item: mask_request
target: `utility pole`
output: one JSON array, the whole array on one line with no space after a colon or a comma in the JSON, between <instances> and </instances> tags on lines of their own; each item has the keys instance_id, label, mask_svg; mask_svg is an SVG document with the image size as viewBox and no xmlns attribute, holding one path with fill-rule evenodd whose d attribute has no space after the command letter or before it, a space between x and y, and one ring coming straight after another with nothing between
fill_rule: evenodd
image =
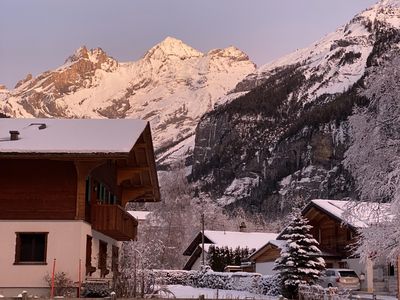
<instances>
[{"instance_id":1,"label":"utility pole","mask_svg":"<svg viewBox=\"0 0 400 300\"><path fill-rule=\"evenodd\" d=\"M205 253L204 244L204 226L205 228L204 222L205 224L204 217L204 211L201 215L201 219L202 233L202 263L203 267L205 264L204 251Z\"/></svg>"},{"instance_id":2,"label":"utility pole","mask_svg":"<svg viewBox=\"0 0 400 300\"><path fill-rule=\"evenodd\" d=\"M400 274L400 256L398 256L397 259L397 294L399 298L400 296L400 276L399 278Z\"/></svg>"}]
</instances>

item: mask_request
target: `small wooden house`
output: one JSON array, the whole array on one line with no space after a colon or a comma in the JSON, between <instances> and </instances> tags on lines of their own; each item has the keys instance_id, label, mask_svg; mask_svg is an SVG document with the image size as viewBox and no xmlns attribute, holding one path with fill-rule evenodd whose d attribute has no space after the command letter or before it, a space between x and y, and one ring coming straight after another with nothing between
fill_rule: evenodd
<instances>
[{"instance_id":1,"label":"small wooden house","mask_svg":"<svg viewBox=\"0 0 400 300\"><path fill-rule=\"evenodd\" d=\"M273 269L275 264L275 260L280 257L280 253L285 242L284 240L270 240L264 245L252 254L249 258L249 260L255 263L255 269L254 271L258 273L271 275L275 273Z\"/></svg>"},{"instance_id":2,"label":"small wooden house","mask_svg":"<svg viewBox=\"0 0 400 300\"><path fill-rule=\"evenodd\" d=\"M75 282L86 279L111 278L118 266L119 241L135 240L137 233L137 220L124 210L126 203L132 201L160 201L160 195L150 128L148 123L140 120L20 119L0 119L0 266L0 292L6 296L15 296L25 290L34 295L43 295L48 293L48 285L43 278L47 274L51 274L54 263L56 272L65 272Z\"/></svg>"}]
</instances>

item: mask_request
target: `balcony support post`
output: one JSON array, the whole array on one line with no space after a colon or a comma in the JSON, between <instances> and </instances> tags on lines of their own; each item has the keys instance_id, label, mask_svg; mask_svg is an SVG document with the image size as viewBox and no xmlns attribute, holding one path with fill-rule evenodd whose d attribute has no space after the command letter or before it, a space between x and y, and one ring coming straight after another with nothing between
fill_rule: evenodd
<instances>
[{"instance_id":1,"label":"balcony support post","mask_svg":"<svg viewBox=\"0 0 400 300\"><path fill-rule=\"evenodd\" d=\"M92 170L96 167L102 164L104 162L94 161L75 161L75 166L77 174L77 189L76 204L76 208L75 219L80 220L85 220L85 207L86 185L86 180Z\"/></svg>"}]
</instances>

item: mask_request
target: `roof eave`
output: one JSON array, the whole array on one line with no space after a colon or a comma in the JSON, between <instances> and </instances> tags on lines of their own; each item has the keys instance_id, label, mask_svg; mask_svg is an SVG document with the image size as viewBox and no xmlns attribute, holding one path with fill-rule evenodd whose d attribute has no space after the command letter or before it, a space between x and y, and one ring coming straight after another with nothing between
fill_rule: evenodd
<instances>
[{"instance_id":1,"label":"roof eave","mask_svg":"<svg viewBox=\"0 0 400 300\"><path fill-rule=\"evenodd\" d=\"M316 203L311 201L303 210L302 213L303 217L312 207L314 207L320 210L329 216L333 218L341 223L343 223L347 226L356 231L359 227L357 227L349 223L335 215L330 212L317 204Z\"/></svg>"},{"instance_id":2,"label":"roof eave","mask_svg":"<svg viewBox=\"0 0 400 300\"><path fill-rule=\"evenodd\" d=\"M186 263L183 268L183 270L191 270L193 266L196 261L200 256L201 252L201 248L198 246L193 252L190 257L188 261Z\"/></svg>"},{"instance_id":3,"label":"roof eave","mask_svg":"<svg viewBox=\"0 0 400 300\"><path fill-rule=\"evenodd\" d=\"M268 246L269 245L273 248L278 248L278 247L270 242L267 243L259 249L253 253L247 258L250 260L254 260L258 258L266 249Z\"/></svg>"},{"instance_id":4,"label":"roof eave","mask_svg":"<svg viewBox=\"0 0 400 300\"><path fill-rule=\"evenodd\" d=\"M316 207L314 208L318 209L341 223L344 223L344 220L341 219L315 203L316 202L310 201L302 211L301 214L303 217L311 208ZM282 236L286 230L287 227L285 227L279 234L276 239L278 240L282 239ZM353 230L356 231L358 230L358 227L356 227L349 223L345 223L346 225L347 226Z\"/></svg>"},{"instance_id":5,"label":"roof eave","mask_svg":"<svg viewBox=\"0 0 400 300\"><path fill-rule=\"evenodd\" d=\"M91 159L95 160L100 159L125 159L129 157L129 152L0 152L0 157L10 159L22 159L20 158L29 159L72 159L70 160L77 159Z\"/></svg>"}]
</instances>

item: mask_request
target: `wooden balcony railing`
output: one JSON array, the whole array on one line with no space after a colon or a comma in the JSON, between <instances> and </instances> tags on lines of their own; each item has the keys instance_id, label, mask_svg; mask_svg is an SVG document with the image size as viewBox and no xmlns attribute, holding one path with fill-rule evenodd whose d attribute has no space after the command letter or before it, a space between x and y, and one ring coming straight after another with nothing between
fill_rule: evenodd
<instances>
[{"instance_id":1,"label":"wooden balcony railing","mask_svg":"<svg viewBox=\"0 0 400 300\"><path fill-rule=\"evenodd\" d=\"M92 206L92 225L93 229L111 237L116 240L121 241L134 240L137 235L137 220L124 210L121 206L117 205L106 205L100 204Z\"/></svg>"}]
</instances>

